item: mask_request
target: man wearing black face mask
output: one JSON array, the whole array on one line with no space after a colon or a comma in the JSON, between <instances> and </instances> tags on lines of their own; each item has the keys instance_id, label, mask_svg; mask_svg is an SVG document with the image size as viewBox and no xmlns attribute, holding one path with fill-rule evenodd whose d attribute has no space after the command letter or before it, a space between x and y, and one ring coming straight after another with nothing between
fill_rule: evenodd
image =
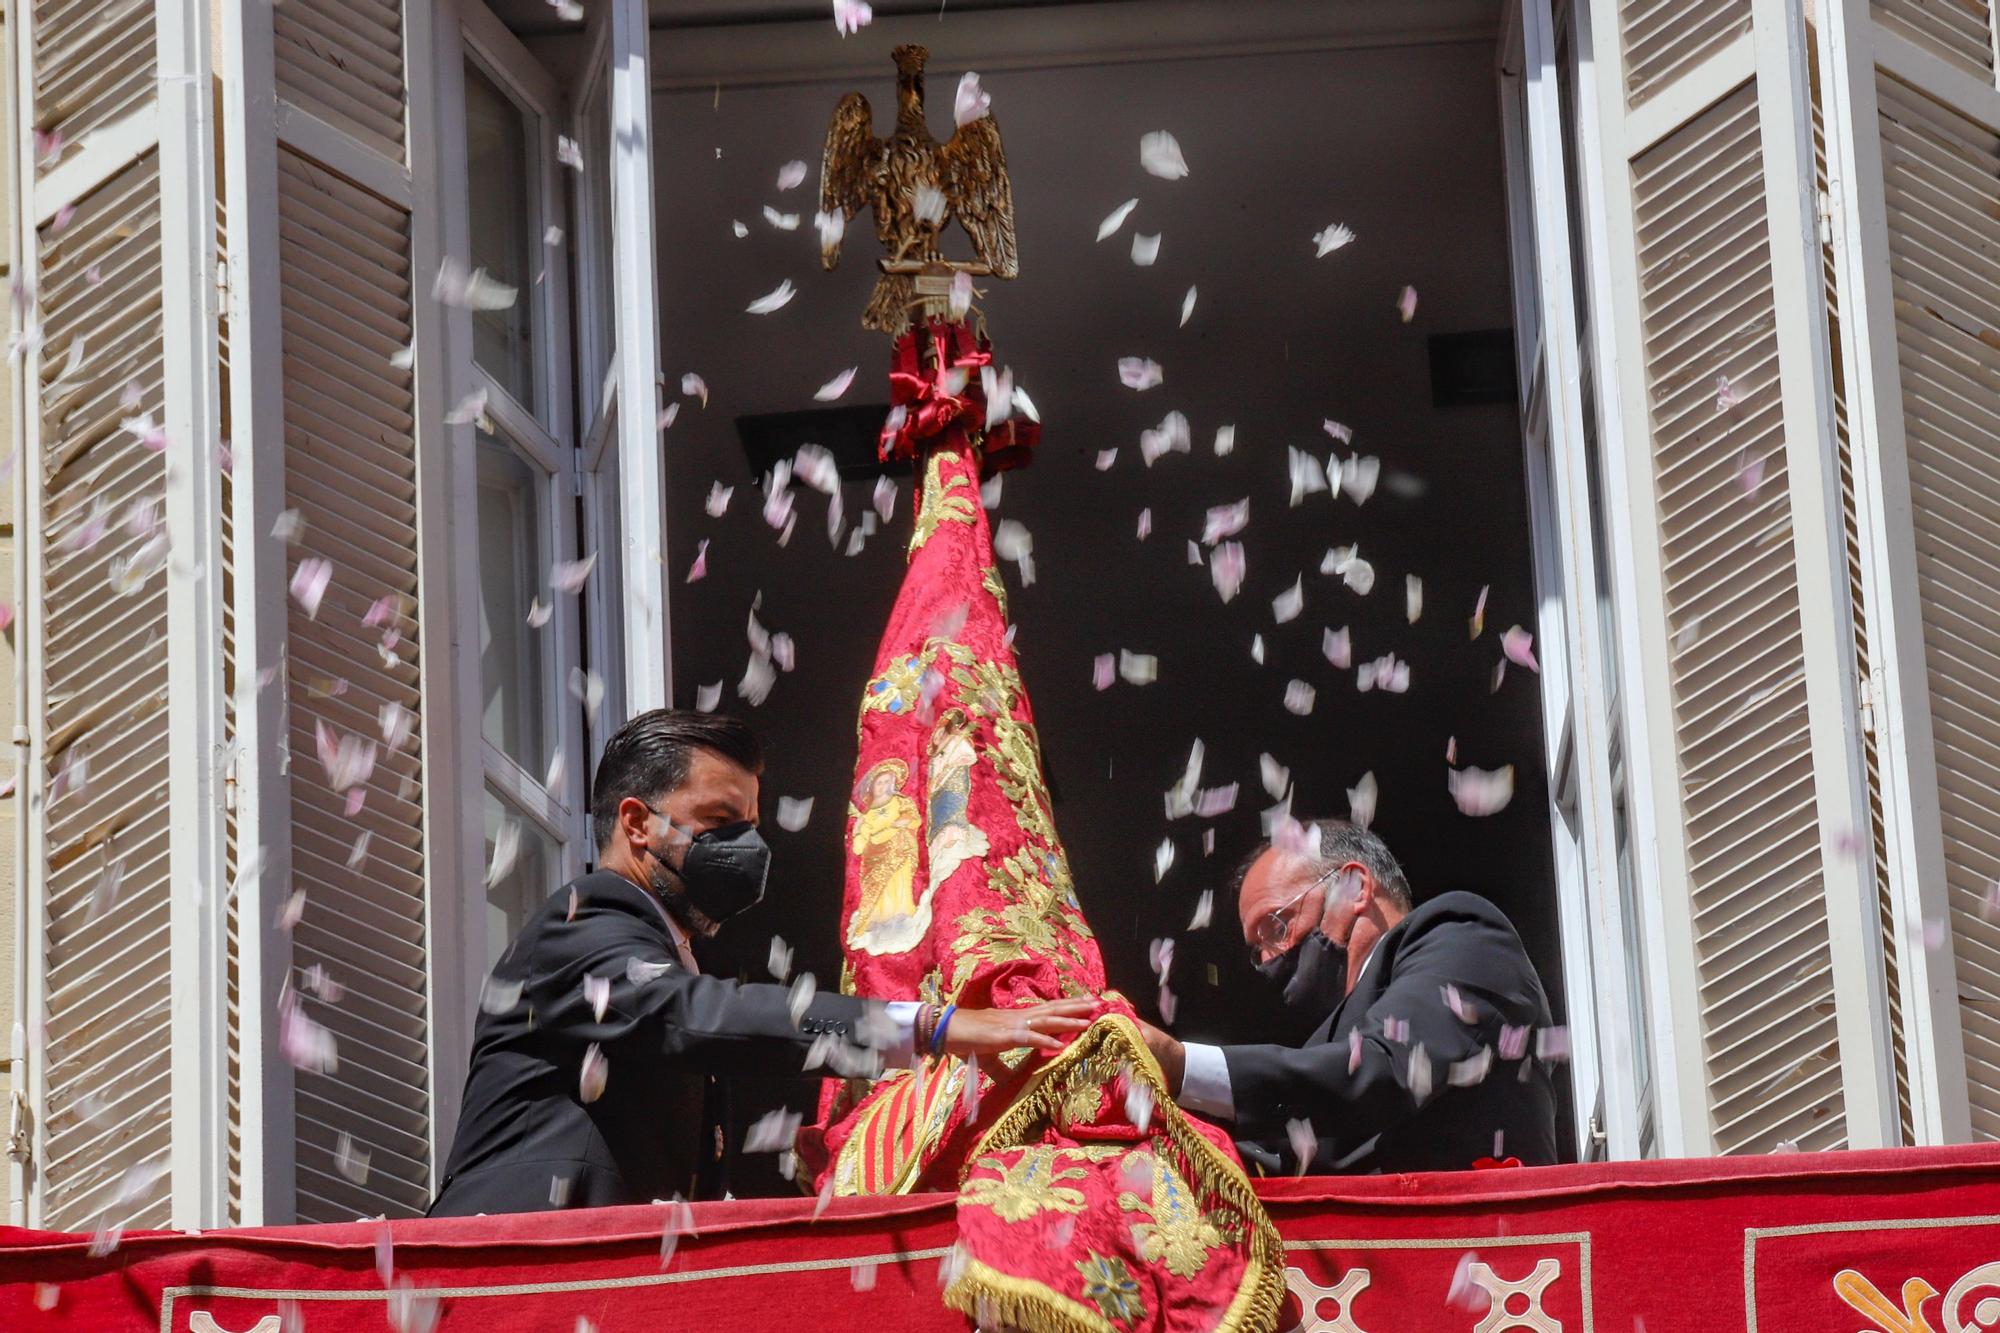
<instances>
[{"instance_id":1,"label":"man wearing black face mask","mask_svg":"<svg viewBox=\"0 0 2000 1333\"><path fill-rule=\"evenodd\" d=\"M1232 1124L1244 1156L1274 1173L1347 1173L1462 1169L1488 1158L1542 1165L1556 1161L1554 1093L1545 1056L1551 1019L1543 987L1512 926L1493 904L1466 892L1446 893L1415 907L1401 868L1378 836L1342 820L1307 825L1308 854L1265 847L1246 865L1238 904L1246 943L1258 953L1260 971L1283 988L1285 1003L1317 1024L1302 1046L1186 1044L1150 1026L1146 1037L1182 1107Z\"/></svg>"},{"instance_id":2,"label":"man wearing black face mask","mask_svg":"<svg viewBox=\"0 0 2000 1333\"><path fill-rule=\"evenodd\" d=\"M484 986L459 1124L433 1217L606 1205L715 1194L719 1139L701 1143L709 1075L805 1073L808 1063L847 1075L910 1059L919 1049L986 1055L1020 1047L1055 1049L1063 1036L1083 1029L1094 1002L1071 1000L1012 1010L940 1010L913 1001L876 1005L836 994L817 994L795 1012L791 992L783 985L743 984L702 975L688 943L762 900L770 853L756 829L761 752L749 728L728 717L659 709L632 719L608 740L591 795L599 867L559 890L525 921Z\"/></svg>"}]
</instances>

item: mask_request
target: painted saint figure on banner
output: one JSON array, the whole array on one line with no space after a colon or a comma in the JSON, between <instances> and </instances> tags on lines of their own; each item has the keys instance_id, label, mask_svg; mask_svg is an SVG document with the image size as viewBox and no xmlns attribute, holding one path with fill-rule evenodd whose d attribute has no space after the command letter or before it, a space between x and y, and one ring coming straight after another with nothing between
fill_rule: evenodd
<instances>
[{"instance_id":1,"label":"painted saint figure on banner","mask_svg":"<svg viewBox=\"0 0 2000 1333\"><path fill-rule=\"evenodd\" d=\"M850 850L859 860L860 893L846 934L849 946L874 954L900 952L922 939L923 925L918 923L915 890L922 822L918 805L901 790L908 777L908 766L900 759L888 758L871 767L857 786Z\"/></svg>"},{"instance_id":2,"label":"painted saint figure on banner","mask_svg":"<svg viewBox=\"0 0 2000 1333\"><path fill-rule=\"evenodd\" d=\"M963 710L947 709L930 740L931 755L927 775L928 851L929 873L924 905L927 910L930 897L962 863L986 856L990 846L986 833L969 819L972 772L979 758L972 739L972 722Z\"/></svg>"}]
</instances>

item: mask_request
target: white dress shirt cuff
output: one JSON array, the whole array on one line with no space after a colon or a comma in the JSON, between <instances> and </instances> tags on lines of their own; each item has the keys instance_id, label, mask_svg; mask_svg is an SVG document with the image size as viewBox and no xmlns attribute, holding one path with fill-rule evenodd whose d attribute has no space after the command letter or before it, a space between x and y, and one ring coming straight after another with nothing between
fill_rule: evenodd
<instances>
[{"instance_id":1,"label":"white dress shirt cuff","mask_svg":"<svg viewBox=\"0 0 2000 1333\"><path fill-rule=\"evenodd\" d=\"M1185 1043L1183 1081L1177 1100L1181 1107L1209 1117L1234 1121L1233 1095L1227 1063L1220 1047L1197 1043Z\"/></svg>"},{"instance_id":2,"label":"white dress shirt cuff","mask_svg":"<svg viewBox=\"0 0 2000 1333\"><path fill-rule=\"evenodd\" d=\"M917 1001L889 1001L884 1006L885 1015L893 1027L893 1037L889 1045L880 1051L884 1067L907 1066L915 1064L915 1021L921 1006Z\"/></svg>"}]
</instances>

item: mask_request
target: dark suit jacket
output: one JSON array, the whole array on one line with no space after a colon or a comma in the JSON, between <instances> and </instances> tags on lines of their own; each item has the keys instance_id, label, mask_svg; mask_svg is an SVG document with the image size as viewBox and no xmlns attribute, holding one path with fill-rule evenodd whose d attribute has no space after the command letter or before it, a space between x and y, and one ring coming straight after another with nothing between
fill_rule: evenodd
<instances>
[{"instance_id":1,"label":"dark suit jacket","mask_svg":"<svg viewBox=\"0 0 2000 1333\"><path fill-rule=\"evenodd\" d=\"M818 995L795 1027L783 985L747 984L687 972L681 965L660 907L646 892L618 874L597 870L557 892L532 915L494 970L495 984L522 986L519 1002L500 1013L479 1013L459 1123L433 1217L634 1203L694 1193L698 1163L712 1164L717 1154L701 1152L706 1075L801 1073L809 1045L822 1032L856 1040L864 1004L839 994ZM594 1043L607 1061L604 1092L587 1105L581 1095L582 1062ZM600 1020L584 992L586 976L609 981L609 999ZM658 975L636 981L627 973L631 960L650 965ZM563 1201L552 1201L552 1179L569 1181Z\"/></svg>"},{"instance_id":2,"label":"dark suit jacket","mask_svg":"<svg viewBox=\"0 0 2000 1333\"><path fill-rule=\"evenodd\" d=\"M1236 1117L1235 1129L1246 1156L1285 1174L1298 1170L1286 1122L1308 1120L1318 1141L1307 1171L1317 1174L1464 1169L1495 1152L1496 1131L1502 1136L1498 1153L1534 1166L1556 1161L1555 1097L1547 1065L1535 1058L1535 1035L1527 1033L1525 1056L1501 1059L1502 1025L1546 1029L1552 1020L1542 984L1512 925L1496 907L1476 895L1455 891L1423 903L1382 936L1355 988L1301 1047L1253 1045L1224 1047ZM1469 1079L1484 1048L1494 1054L1491 1066L1479 1081L1453 1087L1453 1066ZM1473 1022L1462 1021L1444 997L1446 986L1455 987ZM1426 1094L1419 1071L1427 1060L1431 1087ZM1351 1033L1361 1033L1356 1067Z\"/></svg>"}]
</instances>

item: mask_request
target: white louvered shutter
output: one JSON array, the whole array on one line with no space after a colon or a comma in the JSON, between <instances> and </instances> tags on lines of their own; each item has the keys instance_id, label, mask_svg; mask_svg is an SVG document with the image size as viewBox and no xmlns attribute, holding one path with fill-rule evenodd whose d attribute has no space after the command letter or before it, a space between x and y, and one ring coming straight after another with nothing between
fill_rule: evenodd
<instances>
[{"instance_id":1,"label":"white louvered shutter","mask_svg":"<svg viewBox=\"0 0 2000 1333\"><path fill-rule=\"evenodd\" d=\"M1835 123L1830 159L1840 176L1834 232L1844 282L1861 307L1843 330L1843 349L1856 377L1857 474L1873 593L1868 635L1890 658L1876 673L1887 745L1877 782L1893 847L1894 918L1883 925L1905 981L1899 1018L1909 1061L1915 1135L1925 1142L2000 1138L2000 903L1993 888L2000 870L2000 729L1993 716L2000 689L2000 625L1991 594L2000 576L2000 270L2000 87L1995 87L1995 11L1989 0L1940 5L1907 0L1843 1L1822 17L1832 46L1826 76Z\"/></svg>"},{"instance_id":2,"label":"white louvered shutter","mask_svg":"<svg viewBox=\"0 0 2000 1333\"><path fill-rule=\"evenodd\" d=\"M1867 833L1830 367L1814 220L1806 70L1794 17L1779 0L1599 1L1592 6L1608 216L1612 333L1619 350L1645 698L1635 701L1655 764L1664 939L1654 942L1668 983L1662 1095L1678 1096L1679 1153L1866 1146L1894 1140L1895 1104L1888 1059L1874 1047L1883 1007L1878 906L1870 864L1852 849ZM1721 379L1734 405L1717 409Z\"/></svg>"},{"instance_id":3,"label":"white louvered shutter","mask_svg":"<svg viewBox=\"0 0 2000 1333\"><path fill-rule=\"evenodd\" d=\"M40 3L20 6L18 116L36 131L21 181L27 430L21 472L30 516L23 625L29 674L26 878L29 1098L34 1120L30 1221L51 1228L160 1226L218 1219L223 1188L220 926L223 827L214 754L223 741L219 496L224 482L216 447L217 361L212 309L211 150L194 110L207 95L201 6L123 0L99 4ZM142 416L166 430L150 444L126 424Z\"/></svg>"},{"instance_id":4,"label":"white louvered shutter","mask_svg":"<svg viewBox=\"0 0 2000 1333\"><path fill-rule=\"evenodd\" d=\"M430 947L441 912L446 939L456 933L462 815L455 781L426 782L444 742L430 702L443 691L450 596L432 591L444 553L449 500L442 407L420 392L423 368L438 354L430 284L437 264L425 194L435 176L411 122L427 113L429 7L390 0L289 0L279 6L244 6L229 34L235 93L225 120L231 186L245 197L232 216L235 269L230 310L238 365L231 396L247 464L237 482L236 531L243 536L235 615L246 660L236 697L244 748L239 823L262 856L240 910L244 1081L236 1113L247 1143L248 1218L310 1222L423 1212L435 1183L440 1025L431 1003L459 1007ZM332 1036L337 1065L325 1071L288 1060L278 1025L281 999ZM286 591L323 561L332 569L316 609ZM293 900L302 903L288 935L267 925ZM268 535L284 511L298 524L291 544ZM356 764L324 762L327 747L373 757ZM322 976L338 985L337 999L311 987Z\"/></svg>"}]
</instances>

